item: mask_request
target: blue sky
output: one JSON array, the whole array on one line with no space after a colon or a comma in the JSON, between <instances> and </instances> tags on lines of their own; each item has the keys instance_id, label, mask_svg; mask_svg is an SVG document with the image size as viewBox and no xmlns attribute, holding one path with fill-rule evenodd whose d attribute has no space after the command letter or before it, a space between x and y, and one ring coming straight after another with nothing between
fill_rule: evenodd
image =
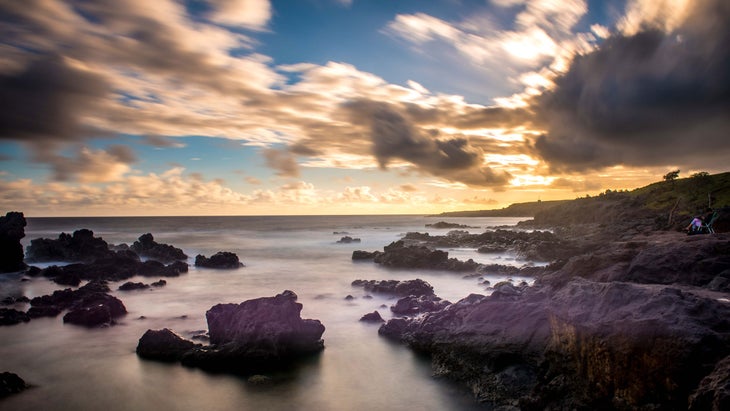
<instances>
[{"instance_id":1,"label":"blue sky","mask_svg":"<svg viewBox=\"0 0 730 411\"><path fill-rule=\"evenodd\" d=\"M514 202L578 197L612 189L632 188L657 180L669 170L680 168L683 174L725 171L728 155L727 84L730 10L721 0L470 0L297 0L157 0L36 0L0 3L0 201L4 209L24 211L29 215L289 214L418 213L502 207Z\"/></svg>"}]
</instances>

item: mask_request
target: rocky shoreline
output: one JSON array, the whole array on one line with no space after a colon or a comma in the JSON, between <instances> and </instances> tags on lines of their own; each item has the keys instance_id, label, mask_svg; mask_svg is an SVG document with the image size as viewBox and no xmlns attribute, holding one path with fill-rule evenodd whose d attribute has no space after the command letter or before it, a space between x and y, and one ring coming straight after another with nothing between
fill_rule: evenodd
<instances>
[{"instance_id":1,"label":"rocky shoreline","mask_svg":"<svg viewBox=\"0 0 730 411\"><path fill-rule=\"evenodd\" d=\"M354 251L351 259L379 264L387 268L450 271L467 276L494 273L535 277L534 284L495 283L491 295L472 294L454 303L439 298L429 284L421 280L356 280L351 284L368 292L398 297L389 309L393 317L387 321L376 311L364 315L360 321L382 323L377 333L431 357L435 377L455 380L471 390L477 399L499 409L549 410L566 409L728 409L730 376L730 234L687 236L676 231L657 231L648 221L644 224L581 224L557 227L533 226L528 230L491 230L478 234L457 230L441 235L410 233L379 251ZM123 302L110 294L108 281L123 281L135 276L175 277L187 272L186 254L173 246L156 243L150 233L142 235L133 246L109 245L86 229L52 239L33 239L27 255L38 261L69 261L68 266L37 269L20 260L6 261L7 267L24 269L26 275L47 277L58 284L76 286L30 300L8 299L7 304L30 303L27 312L1 307L0 325L11 325L45 316L57 316L66 311L63 322L90 327L110 326L127 313ZM238 304L218 304L207 311L209 345L184 339L170 329L150 330L140 338L136 351L141 358L175 362L208 370L251 375L319 353L325 347L321 337L325 327L317 320L304 320L298 315L302 307L293 291L286 291L274 297L263 297ZM526 259L549 261L547 266L508 267L456 260L438 248L471 247L486 252L508 252ZM232 270L244 266L233 253L221 252L210 257L196 256L196 265ZM22 213L9 213L1 223L9 227L6 242L18 241L23 235ZM163 279L153 284L126 282L118 288L123 291L148 289L166 284Z\"/></svg>"},{"instance_id":2,"label":"rocky shoreline","mask_svg":"<svg viewBox=\"0 0 730 411\"><path fill-rule=\"evenodd\" d=\"M431 356L435 375L461 382L473 392L477 399L505 409L541 410L548 409L728 409L728 364L730 354L730 235L687 236L678 232L652 231L631 233L627 230L595 232L563 241L562 249L572 250L573 256L556 254L553 263L538 271L532 287L498 286L491 296L471 295L453 304L415 316L391 319L379 328L380 335L402 342L417 351ZM441 244L449 238L420 235L418 241ZM466 241L473 246L476 236L464 236Z\"/></svg>"}]
</instances>

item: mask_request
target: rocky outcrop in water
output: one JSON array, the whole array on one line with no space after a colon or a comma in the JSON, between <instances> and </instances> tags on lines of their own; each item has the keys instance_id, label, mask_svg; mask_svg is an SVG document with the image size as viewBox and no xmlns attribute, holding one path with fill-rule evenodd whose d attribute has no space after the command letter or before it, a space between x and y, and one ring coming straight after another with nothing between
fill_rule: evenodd
<instances>
[{"instance_id":1,"label":"rocky outcrop in water","mask_svg":"<svg viewBox=\"0 0 730 411\"><path fill-rule=\"evenodd\" d=\"M24 261L24 257L23 248L20 241L25 235L24 229L26 222L23 213L17 212L9 212L4 216L0 218L0 273L20 271L26 268Z\"/></svg>"},{"instance_id":2,"label":"rocky outcrop in water","mask_svg":"<svg viewBox=\"0 0 730 411\"><path fill-rule=\"evenodd\" d=\"M30 317L25 312L10 308L0 308L0 326L14 325L30 321Z\"/></svg>"},{"instance_id":3,"label":"rocky outcrop in water","mask_svg":"<svg viewBox=\"0 0 730 411\"><path fill-rule=\"evenodd\" d=\"M404 297L409 296L433 296L434 292L433 287L426 281L419 279L401 281L397 280L363 280L359 279L353 281L350 285L357 287L362 287L367 291Z\"/></svg>"},{"instance_id":4,"label":"rocky outcrop in water","mask_svg":"<svg viewBox=\"0 0 730 411\"><path fill-rule=\"evenodd\" d=\"M140 261L138 256L133 251L123 251L113 252L109 255L89 263L76 263L63 266L51 266L42 270L38 274L51 279L58 284L64 285L77 286L84 280L92 281L96 280L119 281L125 280L138 275L152 277L176 277L183 273L189 272L187 263L177 261L166 266L162 263L154 260Z\"/></svg>"},{"instance_id":5,"label":"rocky outcrop in water","mask_svg":"<svg viewBox=\"0 0 730 411\"><path fill-rule=\"evenodd\" d=\"M169 329L166 328L161 330L148 330L140 339L136 351L140 357L153 360L172 362L179 361L185 353L201 345L185 339Z\"/></svg>"},{"instance_id":6,"label":"rocky outcrop in water","mask_svg":"<svg viewBox=\"0 0 730 411\"><path fill-rule=\"evenodd\" d=\"M16 374L8 372L2 372L0 375L0 398L19 393L23 391L29 387L23 379Z\"/></svg>"},{"instance_id":7,"label":"rocky outcrop in water","mask_svg":"<svg viewBox=\"0 0 730 411\"><path fill-rule=\"evenodd\" d=\"M343 236L345 237L341 237L340 240L337 241L337 243L342 244L356 243L360 243L362 239L358 238L354 238L349 236Z\"/></svg>"},{"instance_id":8,"label":"rocky outcrop in water","mask_svg":"<svg viewBox=\"0 0 730 411\"><path fill-rule=\"evenodd\" d=\"M151 233L147 233L140 236L132 245L130 249L141 256L156 260L164 263L168 263L176 261L185 261L189 257L180 249L168 244L157 243Z\"/></svg>"},{"instance_id":9,"label":"rocky outcrop in water","mask_svg":"<svg viewBox=\"0 0 730 411\"><path fill-rule=\"evenodd\" d=\"M730 301L727 293L708 290L708 282L724 275L729 256L726 249L729 240L722 235L706 236L702 240L664 233L640 236L630 241L608 241L599 249L550 266L533 287L498 284L491 296L472 295L440 310L417 317L392 319L379 329L381 335L403 341L414 349L431 355L436 375L459 381L469 387L480 400L527 410L562 409L686 409L691 400L699 410L723 397L722 388L729 382L726 369L715 365L730 354Z\"/></svg>"},{"instance_id":10,"label":"rocky outcrop in water","mask_svg":"<svg viewBox=\"0 0 730 411\"><path fill-rule=\"evenodd\" d=\"M92 281L76 290L68 289L54 291L52 294L33 298L30 302L31 306L27 313L32 318L58 315L65 310L69 310L62 320L66 323L92 327L111 325L115 324L116 320L127 313L126 308L120 300L113 296L107 294L110 290L105 281Z\"/></svg>"},{"instance_id":11,"label":"rocky outcrop in water","mask_svg":"<svg viewBox=\"0 0 730 411\"><path fill-rule=\"evenodd\" d=\"M208 258L203 255L197 255L195 259L195 266L200 267L220 269L235 269L245 266L240 261L238 256L234 253L230 252L221 251Z\"/></svg>"},{"instance_id":12,"label":"rocky outcrop in water","mask_svg":"<svg viewBox=\"0 0 730 411\"><path fill-rule=\"evenodd\" d=\"M95 237L93 231L86 229L81 229L76 231L71 235L62 232L57 239L51 239L41 238L33 239L27 249L27 258L29 262L57 261L70 262L92 262L98 259L112 256L115 253L109 249L109 245L100 237Z\"/></svg>"},{"instance_id":13,"label":"rocky outcrop in water","mask_svg":"<svg viewBox=\"0 0 730 411\"><path fill-rule=\"evenodd\" d=\"M196 346L180 354L181 348L187 344L167 331L147 332L147 338L140 339L137 351L148 358L179 358L183 364L204 369L242 373L250 373L273 367L285 366L299 358L320 352L325 347L321 337L325 328L318 320L302 319L300 315L302 305L298 303L296 294L291 291L286 291L274 297L264 297L246 301L239 304L218 304L206 312L209 331L210 346ZM164 347L169 344L169 351Z\"/></svg>"},{"instance_id":14,"label":"rocky outcrop in water","mask_svg":"<svg viewBox=\"0 0 730 411\"><path fill-rule=\"evenodd\" d=\"M448 257L448 252L440 250L435 250L425 246L406 245L405 241L399 240L384 247L384 252L376 252L370 253L359 250L353 251L352 260L364 260L372 257L373 261L386 267L416 269L427 269L457 271L474 271L480 265L472 260L464 261Z\"/></svg>"},{"instance_id":15,"label":"rocky outcrop in water","mask_svg":"<svg viewBox=\"0 0 730 411\"><path fill-rule=\"evenodd\" d=\"M477 228L479 227L475 227L456 223L452 223L441 221L439 222L430 224L426 224L425 227L429 228L442 229L465 228Z\"/></svg>"}]
</instances>

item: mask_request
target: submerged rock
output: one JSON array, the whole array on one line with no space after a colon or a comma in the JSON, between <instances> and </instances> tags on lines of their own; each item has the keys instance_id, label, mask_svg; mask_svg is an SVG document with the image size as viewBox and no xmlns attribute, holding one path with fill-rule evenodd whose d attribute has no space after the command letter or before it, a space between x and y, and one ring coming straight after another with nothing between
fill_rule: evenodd
<instances>
[{"instance_id":1,"label":"submerged rock","mask_svg":"<svg viewBox=\"0 0 730 411\"><path fill-rule=\"evenodd\" d=\"M150 287L150 285L148 284L143 283L139 282L127 282L123 284L118 288L121 291L129 291L133 290L146 289Z\"/></svg>"},{"instance_id":2,"label":"submerged rock","mask_svg":"<svg viewBox=\"0 0 730 411\"><path fill-rule=\"evenodd\" d=\"M203 255L197 255L195 259L195 266L200 267L222 269L236 269L245 266L239 261L239 257L234 253L221 251L208 258Z\"/></svg>"},{"instance_id":3,"label":"submerged rock","mask_svg":"<svg viewBox=\"0 0 730 411\"><path fill-rule=\"evenodd\" d=\"M76 290L68 289L54 291L52 294L33 298L30 302L31 306L27 313L32 318L48 316L56 316L65 310L70 310L63 318L64 322L91 327L114 324L117 318L126 314L126 308L120 300L108 294L110 290L105 281L92 281Z\"/></svg>"},{"instance_id":4,"label":"submerged rock","mask_svg":"<svg viewBox=\"0 0 730 411\"><path fill-rule=\"evenodd\" d=\"M366 314L361 317L359 321L364 322L373 322L380 323L385 322L385 321L377 310L370 313Z\"/></svg>"},{"instance_id":5,"label":"submerged rock","mask_svg":"<svg viewBox=\"0 0 730 411\"><path fill-rule=\"evenodd\" d=\"M432 269L454 271L475 271L480 265L472 260L464 261L448 257L448 252L440 250L435 250L425 246L413 245L406 245L406 241L400 240L384 247L384 252L376 251L371 253L359 250L353 252L352 260L362 260L373 259L374 262L387 267L398 268L421 269Z\"/></svg>"},{"instance_id":6,"label":"submerged rock","mask_svg":"<svg viewBox=\"0 0 730 411\"><path fill-rule=\"evenodd\" d=\"M339 243L347 244L352 243L360 243L362 239L358 238L354 238L349 236L345 236L336 242Z\"/></svg>"},{"instance_id":7,"label":"submerged rock","mask_svg":"<svg viewBox=\"0 0 730 411\"><path fill-rule=\"evenodd\" d=\"M21 271L25 268L23 248L20 241L25 235L24 229L26 222L23 213L17 212L9 212L4 216L0 218L0 273Z\"/></svg>"}]
</instances>

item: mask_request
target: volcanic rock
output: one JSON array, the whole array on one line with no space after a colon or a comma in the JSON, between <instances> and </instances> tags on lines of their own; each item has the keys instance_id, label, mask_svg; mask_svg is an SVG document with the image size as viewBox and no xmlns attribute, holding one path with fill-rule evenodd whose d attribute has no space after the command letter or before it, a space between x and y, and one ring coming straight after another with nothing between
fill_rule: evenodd
<instances>
[{"instance_id":1,"label":"volcanic rock","mask_svg":"<svg viewBox=\"0 0 730 411\"><path fill-rule=\"evenodd\" d=\"M139 255L165 263L176 261L182 261L187 260L188 256L180 249L168 244L156 243L152 234L148 233L140 236L137 241L134 242L130 248Z\"/></svg>"},{"instance_id":2,"label":"volcanic rock","mask_svg":"<svg viewBox=\"0 0 730 411\"><path fill-rule=\"evenodd\" d=\"M348 236L343 236L345 237L341 237L341 239L336 242L338 243L342 243L346 244L353 243L357 243L361 242L361 239L359 238L355 238Z\"/></svg>"},{"instance_id":3,"label":"volcanic rock","mask_svg":"<svg viewBox=\"0 0 730 411\"><path fill-rule=\"evenodd\" d=\"M388 294L405 297L406 296L434 296L433 287L425 281L418 279L402 281L394 280L358 280L351 282L352 286L362 287L367 291L379 293Z\"/></svg>"},{"instance_id":4,"label":"volcanic rock","mask_svg":"<svg viewBox=\"0 0 730 411\"><path fill-rule=\"evenodd\" d=\"M26 322L30 321L30 318L25 312L16 310L11 308L0 308L0 326L14 325L18 324L22 322Z\"/></svg>"},{"instance_id":5,"label":"volcanic rock","mask_svg":"<svg viewBox=\"0 0 730 411\"><path fill-rule=\"evenodd\" d=\"M411 315L428 312L439 311L452 303L449 302L433 295L416 297L416 296L409 295L398 300L395 305L391 306L390 309L394 314L403 315Z\"/></svg>"},{"instance_id":6,"label":"volcanic rock","mask_svg":"<svg viewBox=\"0 0 730 411\"><path fill-rule=\"evenodd\" d=\"M385 321L377 310L370 313L366 314L361 317L359 321L364 322L370 322L381 323Z\"/></svg>"},{"instance_id":7,"label":"volcanic rock","mask_svg":"<svg viewBox=\"0 0 730 411\"><path fill-rule=\"evenodd\" d=\"M51 239L41 238L33 239L27 249L27 257L29 261L47 261L84 262L92 262L98 259L111 256L115 253L110 250L108 244L101 237L94 237L93 231L86 229L81 229L76 231L71 235L62 232L57 239Z\"/></svg>"},{"instance_id":8,"label":"volcanic rock","mask_svg":"<svg viewBox=\"0 0 730 411\"><path fill-rule=\"evenodd\" d=\"M17 375L13 373L7 372L2 372L0 375L0 398L4 397L21 392L29 387L24 380Z\"/></svg>"},{"instance_id":9,"label":"volcanic rock","mask_svg":"<svg viewBox=\"0 0 730 411\"><path fill-rule=\"evenodd\" d=\"M208 258L203 255L197 255L195 259L195 266L200 267L222 269L235 269L245 266L239 261L239 257L234 253L221 251Z\"/></svg>"},{"instance_id":10,"label":"volcanic rock","mask_svg":"<svg viewBox=\"0 0 730 411\"><path fill-rule=\"evenodd\" d=\"M24 229L26 222L23 213L17 212L8 212L4 217L0 217L0 273L20 271L26 268L24 261L24 257L23 248L20 241L25 235Z\"/></svg>"},{"instance_id":11,"label":"volcanic rock","mask_svg":"<svg viewBox=\"0 0 730 411\"><path fill-rule=\"evenodd\" d=\"M139 339L136 352L140 357L154 360L175 362L180 360L185 353L201 345L185 339L180 336L169 329L166 328L161 330L147 330L143 336Z\"/></svg>"},{"instance_id":12,"label":"volcanic rock","mask_svg":"<svg viewBox=\"0 0 730 411\"><path fill-rule=\"evenodd\" d=\"M123 284L118 288L118 289L122 291L128 291L133 290L146 289L150 287L150 285L139 282L127 282Z\"/></svg>"}]
</instances>

